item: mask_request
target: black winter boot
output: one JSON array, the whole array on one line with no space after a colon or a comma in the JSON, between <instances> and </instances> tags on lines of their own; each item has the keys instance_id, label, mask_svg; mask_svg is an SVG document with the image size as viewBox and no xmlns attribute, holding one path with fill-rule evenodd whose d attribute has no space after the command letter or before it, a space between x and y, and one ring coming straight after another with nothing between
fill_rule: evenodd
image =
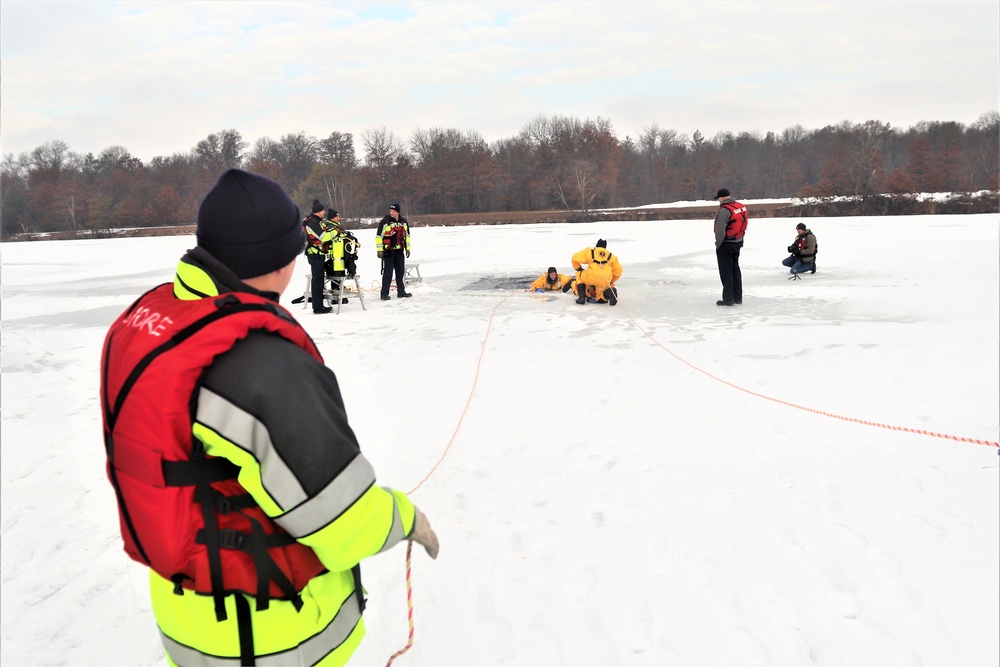
<instances>
[{"instance_id":1,"label":"black winter boot","mask_svg":"<svg viewBox=\"0 0 1000 667\"><path fill-rule=\"evenodd\" d=\"M571 280L570 279L562 288L562 292L564 293L568 293L573 287L575 281Z\"/></svg>"},{"instance_id":2,"label":"black winter boot","mask_svg":"<svg viewBox=\"0 0 1000 667\"><path fill-rule=\"evenodd\" d=\"M578 297L575 303L582 305L586 304L587 296L587 290L586 285L581 283L577 283L577 289Z\"/></svg>"},{"instance_id":3,"label":"black winter boot","mask_svg":"<svg viewBox=\"0 0 1000 667\"><path fill-rule=\"evenodd\" d=\"M609 288L604 291L603 296L608 302L610 306L615 306L617 303L617 290L614 288Z\"/></svg>"}]
</instances>

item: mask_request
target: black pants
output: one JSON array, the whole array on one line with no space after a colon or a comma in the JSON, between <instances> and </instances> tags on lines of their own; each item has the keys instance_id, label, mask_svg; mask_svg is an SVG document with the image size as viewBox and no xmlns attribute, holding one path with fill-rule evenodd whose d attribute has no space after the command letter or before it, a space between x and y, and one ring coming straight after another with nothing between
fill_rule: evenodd
<instances>
[{"instance_id":1,"label":"black pants","mask_svg":"<svg viewBox=\"0 0 1000 667\"><path fill-rule=\"evenodd\" d=\"M739 264L739 256L743 241L738 242L723 242L716 251L720 278L723 286L722 300L726 303L743 302L742 276Z\"/></svg>"},{"instance_id":2,"label":"black pants","mask_svg":"<svg viewBox=\"0 0 1000 667\"><path fill-rule=\"evenodd\" d=\"M405 288L404 280L405 270L405 256L402 251L398 252L383 252L383 269L381 295L383 297L389 296L390 284L391 286L393 272L395 272L396 280L397 294L405 294Z\"/></svg>"},{"instance_id":3,"label":"black pants","mask_svg":"<svg viewBox=\"0 0 1000 667\"><path fill-rule=\"evenodd\" d=\"M324 308L323 293L326 276L324 263L326 258L321 254L309 254L307 257L310 265L311 275L311 295L312 307L314 312L320 311Z\"/></svg>"}]
</instances>

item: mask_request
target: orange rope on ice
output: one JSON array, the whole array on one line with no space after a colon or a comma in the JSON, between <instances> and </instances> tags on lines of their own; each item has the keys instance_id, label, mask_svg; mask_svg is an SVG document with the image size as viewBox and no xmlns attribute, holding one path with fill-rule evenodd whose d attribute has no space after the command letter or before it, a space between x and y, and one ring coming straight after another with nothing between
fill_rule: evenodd
<instances>
[{"instance_id":1,"label":"orange rope on ice","mask_svg":"<svg viewBox=\"0 0 1000 667\"><path fill-rule=\"evenodd\" d=\"M414 642L414 627L412 597L411 570L411 555L413 542L409 541L407 545L406 556L406 571L407 601L409 630L408 643L404 647L393 654L388 660L386 667L390 667L395 659L408 651L412 646Z\"/></svg>"},{"instance_id":2,"label":"orange rope on ice","mask_svg":"<svg viewBox=\"0 0 1000 667\"><path fill-rule=\"evenodd\" d=\"M461 427L463 421L473 397L475 389L477 385L483 357L492 326L493 320L497 310L512 294L508 294L495 305L491 312L486 333L483 340L474 378L467 400L454 431L441 457L428 473L413 489L408 492L408 496L412 494L433 474L444 459L453 443Z\"/></svg>"},{"instance_id":3,"label":"orange rope on ice","mask_svg":"<svg viewBox=\"0 0 1000 667\"><path fill-rule=\"evenodd\" d=\"M495 305L491 312L486 333L481 345L481 349L472 386L466 403L461 414L457 425L441 457L428 473L407 495L412 495L436 470L446 456L458 433L472 399L478 380L482 360L485 353L485 347L492 327L493 319L497 310L510 295L509 293ZM408 643L389 658L386 667L390 667L395 659L405 653L412 647L414 640L414 628L412 598L411 566L412 540L408 542L406 553L406 578L409 633Z\"/></svg>"},{"instance_id":4,"label":"orange rope on ice","mask_svg":"<svg viewBox=\"0 0 1000 667\"><path fill-rule=\"evenodd\" d=\"M625 308L625 314L640 331L658 346L679 361L696 371L710 378L735 389L756 397L776 403L808 412L844 421L887 429L963 442L1000 448L1000 442L964 437L918 429L887 424L848 417L808 407L773 397L750 390L718 377L698 367L679 356L659 342L634 319Z\"/></svg>"}]
</instances>

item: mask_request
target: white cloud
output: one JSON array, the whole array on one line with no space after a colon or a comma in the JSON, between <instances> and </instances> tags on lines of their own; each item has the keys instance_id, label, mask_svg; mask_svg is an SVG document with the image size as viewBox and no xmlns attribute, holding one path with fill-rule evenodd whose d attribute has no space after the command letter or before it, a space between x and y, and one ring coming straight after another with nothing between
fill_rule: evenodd
<instances>
[{"instance_id":1,"label":"white cloud","mask_svg":"<svg viewBox=\"0 0 1000 667\"><path fill-rule=\"evenodd\" d=\"M454 127L479 131L488 141L512 136L537 113L609 117L622 138L654 123L683 133L783 129L796 123L812 129L843 120L879 119L902 127L925 119L970 122L998 106L998 5L994 2L809 2L557 2L299 3L249 2L39 3L14 1L2 4L2 151L20 153L52 139L64 139L78 153L120 144L143 159L185 151L213 131L233 127L250 140L300 131L322 137L335 130L355 133L382 125L407 138L416 127Z\"/></svg>"}]
</instances>

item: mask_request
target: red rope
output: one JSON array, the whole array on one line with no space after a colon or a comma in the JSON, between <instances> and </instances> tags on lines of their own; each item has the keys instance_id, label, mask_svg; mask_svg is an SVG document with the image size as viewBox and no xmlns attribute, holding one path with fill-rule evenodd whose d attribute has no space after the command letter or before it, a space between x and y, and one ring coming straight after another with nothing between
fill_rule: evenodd
<instances>
[{"instance_id":1,"label":"red rope","mask_svg":"<svg viewBox=\"0 0 1000 667\"><path fill-rule=\"evenodd\" d=\"M411 555L413 542L409 541L407 546L406 555L406 577L409 632L408 642L406 646L394 653L388 660L386 667L390 666L396 658L407 652L412 646L414 642L414 627L412 597L411 572Z\"/></svg>"},{"instance_id":2,"label":"red rope","mask_svg":"<svg viewBox=\"0 0 1000 667\"><path fill-rule=\"evenodd\" d=\"M812 413L844 421L898 431L917 434L963 442L1000 448L1000 442L970 438L906 427L891 425L848 417L804 406L756 392L742 387L726 380L720 378L696 366L679 356L663 345L632 318L631 314L625 309L626 315L639 330L658 346L679 361L696 371L730 387L759 398Z\"/></svg>"},{"instance_id":3,"label":"red rope","mask_svg":"<svg viewBox=\"0 0 1000 667\"><path fill-rule=\"evenodd\" d=\"M451 437L442 455L429 472L407 495L411 495L433 474L444 459L453 443L460 429L465 416L473 397L478 381L486 344L491 330L494 317L497 310L512 294L508 294L495 305L491 312L486 333L482 342L481 349L472 385L465 405L458 421L456 428Z\"/></svg>"},{"instance_id":4,"label":"red rope","mask_svg":"<svg viewBox=\"0 0 1000 667\"><path fill-rule=\"evenodd\" d=\"M455 439L459 431L472 399L478 380L486 344L491 330L494 317L498 308L510 295L509 293L495 305L491 312L486 333L483 340L474 378L467 401L459 418L458 423L441 457L428 473L407 495L412 495L436 470L443 461ZM414 640L414 628L412 598L411 563L411 556L413 543L411 539L408 543L406 553L406 578L409 633L408 643L389 658L386 667L390 667L395 659L405 653L412 647Z\"/></svg>"}]
</instances>

